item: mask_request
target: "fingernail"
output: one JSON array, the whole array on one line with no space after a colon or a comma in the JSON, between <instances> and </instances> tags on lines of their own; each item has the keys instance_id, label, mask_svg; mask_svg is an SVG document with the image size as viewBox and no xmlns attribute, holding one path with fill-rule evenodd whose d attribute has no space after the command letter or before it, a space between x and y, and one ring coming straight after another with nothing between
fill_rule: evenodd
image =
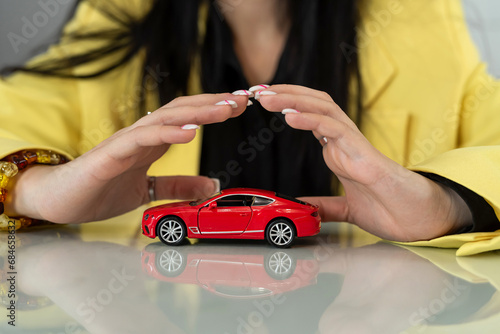
<instances>
[{"instance_id":1,"label":"fingernail","mask_svg":"<svg viewBox=\"0 0 500 334\"><path fill-rule=\"evenodd\" d=\"M264 90L266 91L259 91L255 93L255 98L256 100L260 100L261 96L266 95L275 95L278 93L271 91Z\"/></svg>"},{"instance_id":2,"label":"fingernail","mask_svg":"<svg viewBox=\"0 0 500 334\"><path fill-rule=\"evenodd\" d=\"M250 99L249 101L248 99L247 106L249 106L253 105L253 103Z\"/></svg>"},{"instance_id":3,"label":"fingernail","mask_svg":"<svg viewBox=\"0 0 500 334\"><path fill-rule=\"evenodd\" d=\"M219 191L220 193L220 180L216 178L211 178L212 182L213 181L215 188L214 194L218 193Z\"/></svg>"},{"instance_id":4,"label":"fingernail","mask_svg":"<svg viewBox=\"0 0 500 334\"><path fill-rule=\"evenodd\" d=\"M300 113L301 112L295 109L287 108L286 108L282 110L282 114Z\"/></svg>"},{"instance_id":5,"label":"fingernail","mask_svg":"<svg viewBox=\"0 0 500 334\"><path fill-rule=\"evenodd\" d=\"M254 96L253 92L252 92L248 90L238 90L234 92L231 94L238 96L247 96L252 97Z\"/></svg>"},{"instance_id":6,"label":"fingernail","mask_svg":"<svg viewBox=\"0 0 500 334\"><path fill-rule=\"evenodd\" d=\"M215 104L216 105L218 106L223 105L229 105L233 108L237 108L238 106L236 102L232 100L223 100L225 101L221 101Z\"/></svg>"},{"instance_id":7,"label":"fingernail","mask_svg":"<svg viewBox=\"0 0 500 334\"><path fill-rule=\"evenodd\" d=\"M250 88L249 89L250 92L254 92L260 90L266 89L270 87L269 85L265 84L259 84L261 85L256 85Z\"/></svg>"},{"instance_id":8,"label":"fingernail","mask_svg":"<svg viewBox=\"0 0 500 334\"><path fill-rule=\"evenodd\" d=\"M194 124L187 124L183 126L182 125L181 129L186 130L196 130L201 128L198 125Z\"/></svg>"}]
</instances>

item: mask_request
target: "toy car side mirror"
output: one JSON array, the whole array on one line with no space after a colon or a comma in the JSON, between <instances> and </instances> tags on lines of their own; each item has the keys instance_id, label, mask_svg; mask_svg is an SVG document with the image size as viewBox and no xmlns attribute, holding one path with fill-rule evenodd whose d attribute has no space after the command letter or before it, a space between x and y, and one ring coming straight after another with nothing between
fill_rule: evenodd
<instances>
[{"instance_id":1,"label":"toy car side mirror","mask_svg":"<svg viewBox=\"0 0 500 334\"><path fill-rule=\"evenodd\" d=\"M215 201L211 202L209 205L209 209L213 209L217 208L217 202Z\"/></svg>"}]
</instances>

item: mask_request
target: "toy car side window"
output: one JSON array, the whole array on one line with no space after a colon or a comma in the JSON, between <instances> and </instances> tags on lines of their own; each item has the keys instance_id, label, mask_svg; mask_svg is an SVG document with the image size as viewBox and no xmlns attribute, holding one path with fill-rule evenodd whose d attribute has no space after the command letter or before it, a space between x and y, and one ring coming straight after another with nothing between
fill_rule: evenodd
<instances>
[{"instance_id":1,"label":"toy car side window","mask_svg":"<svg viewBox=\"0 0 500 334\"><path fill-rule=\"evenodd\" d=\"M252 206L264 206L269 204L273 202L272 200L264 197L255 196L254 202L253 202Z\"/></svg>"},{"instance_id":2,"label":"toy car side window","mask_svg":"<svg viewBox=\"0 0 500 334\"><path fill-rule=\"evenodd\" d=\"M217 202L217 207L231 207L246 206L246 196L242 195L229 195L231 196L227 196L220 198Z\"/></svg>"},{"instance_id":3,"label":"toy car side window","mask_svg":"<svg viewBox=\"0 0 500 334\"><path fill-rule=\"evenodd\" d=\"M246 206L253 206L254 201L257 196L247 195L246 197L245 195L246 202Z\"/></svg>"}]
</instances>

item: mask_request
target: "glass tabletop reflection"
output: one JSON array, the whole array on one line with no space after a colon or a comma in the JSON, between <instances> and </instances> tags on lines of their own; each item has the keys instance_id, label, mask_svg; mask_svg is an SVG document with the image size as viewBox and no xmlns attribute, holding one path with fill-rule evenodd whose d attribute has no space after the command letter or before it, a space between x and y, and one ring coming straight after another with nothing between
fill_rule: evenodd
<instances>
[{"instance_id":1,"label":"glass tabletop reflection","mask_svg":"<svg viewBox=\"0 0 500 334\"><path fill-rule=\"evenodd\" d=\"M0 333L249 333L466 333L473 331L496 334L500 326L500 272L497 252L462 258L456 257L454 250L427 248L404 247L384 242L346 223L324 223L319 236L300 239L289 249L275 248L262 241L190 240L179 246L171 247L141 235L140 227L141 210L103 222L72 226L57 226L16 233L15 302L15 327L9 324L8 235L0 234L2 249L1 295L6 316L0 325Z\"/></svg>"}]
</instances>

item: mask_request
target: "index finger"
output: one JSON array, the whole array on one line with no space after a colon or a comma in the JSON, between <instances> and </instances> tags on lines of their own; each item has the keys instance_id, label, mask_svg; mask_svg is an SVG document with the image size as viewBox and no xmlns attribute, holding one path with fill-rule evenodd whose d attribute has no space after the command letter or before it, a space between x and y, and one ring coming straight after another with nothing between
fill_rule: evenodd
<instances>
[{"instance_id":1,"label":"index finger","mask_svg":"<svg viewBox=\"0 0 500 334\"><path fill-rule=\"evenodd\" d=\"M143 117L132 126L133 127L157 124L172 125L196 124L198 125L222 122L231 117L235 117L241 114L246 108L248 100L248 96L239 96L227 93L222 94L205 94L190 96L185 96L177 98L170 103Z\"/></svg>"},{"instance_id":2,"label":"index finger","mask_svg":"<svg viewBox=\"0 0 500 334\"><path fill-rule=\"evenodd\" d=\"M265 90L273 91L279 94L284 93L295 95L304 95L314 97L323 100L327 102L334 102L331 96L326 92L310 88L304 86L287 84L280 84L271 86Z\"/></svg>"},{"instance_id":3,"label":"index finger","mask_svg":"<svg viewBox=\"0 0 500 334\"><path fill-rule=\"evenodd\" d=\"M202 94L187 96L181 96L176 98L158 109L166 109L179 107L186 106L201 106L206 105L215 104L221 101L228 100L232 100L236 101L240 105L246 105L248 101L249 96L243 95L236 95L229 93L221 93L217 94Z\"/></svg>"}]
</instances>

